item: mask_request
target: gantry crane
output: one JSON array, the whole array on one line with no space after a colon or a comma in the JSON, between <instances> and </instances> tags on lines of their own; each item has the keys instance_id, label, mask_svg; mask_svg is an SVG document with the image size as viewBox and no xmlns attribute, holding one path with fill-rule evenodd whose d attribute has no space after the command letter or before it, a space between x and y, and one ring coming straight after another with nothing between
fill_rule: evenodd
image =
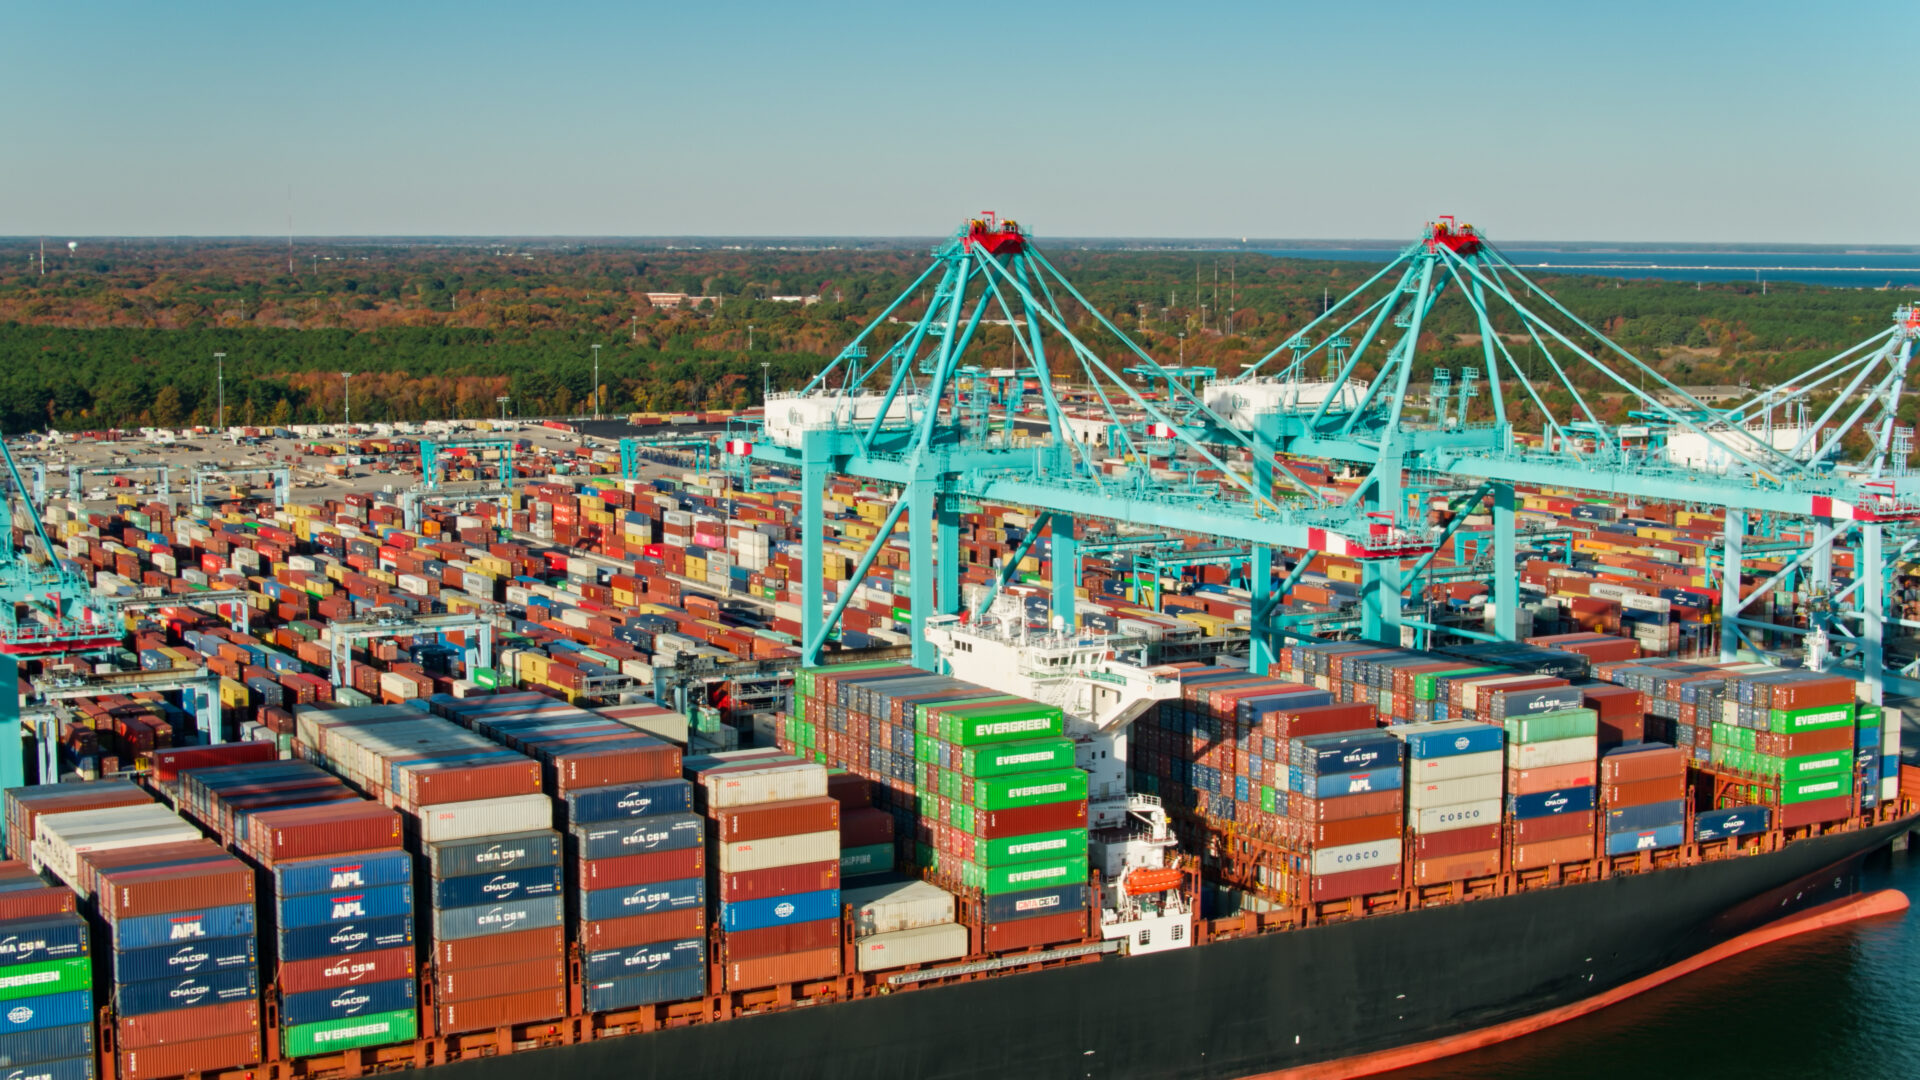
<instances>
[{"instance_id":1,"label":"gantry crane","mask_svg":"<svg viewBox=\"0 0 1920 1080\"><path fill-rule=\"evenodd\" d=\"M987 215L971 220L933 252L927 268L801 391L770 396L760 436L730 444L730 450L766 464L796 468L802 477L802 656L812 661L855 591L847 588L826 612L822 558L825 492L830 475L842 474L898 485L904 491L851 575L855 583L865 576L902 516L907 520L912 575L908 589L916 663L932 668L937 654L925 635L927 619L960 610L957 504L967 500L1029 506L1044 514L1053 547L1053 613L1071 626L1078 575L1077 531L1082 520L1103 519L1208 535L1254 546L1257 578L1276 548L1322 550L1393 563L1432 550L1408 525L1403 507L1337 505L1280 466L1270 464L1256 481L1232 469L1213 449L1127 382L1100 351L1117 348L1150 371L1161 367L1059 273L1017 225ZM1162 489L1145 468L1120 478L1104 474L1091 448L1069 434L1073 425L1055 393L1055 380L1070 377L1091 387L1122 450L1132 448L1131 411L1227 478L1215 498L1199 499ZM1009 336L1019 378L1036 384L1047 437L1032 439L965 423L965 412L949 403L949 392L988 322ZM1255 445L1168 375L1164 382L1189 400L1187 412L1250 452ZM1082 313L1093 318L1099 340L1090 344L1072 329ZM916 315L894 322L930 285L931 297ZM898 332L897 337L870 359L866 347ZM1268 482L1276 475L1290 482L1282 495Z\"/></svg>"}]
</instances>

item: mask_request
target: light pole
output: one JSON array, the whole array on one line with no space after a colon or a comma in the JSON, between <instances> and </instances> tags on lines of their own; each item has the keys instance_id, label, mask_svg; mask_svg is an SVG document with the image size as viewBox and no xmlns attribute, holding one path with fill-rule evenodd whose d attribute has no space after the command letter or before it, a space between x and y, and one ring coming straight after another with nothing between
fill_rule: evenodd
<instances>
[{"instance_id":1,"label":"light pole","mask_svg":"<svg viewBox=\"0 0 1920 1080\"><path fill-rule=\"evenodd\" d=\"M351 427L350 399L350 384L351 372L342 370L343 384L343 425Z\"/></svg>"},{"instance_id":2,"label":"light pole","mask_svg":"<svg viewBox=\"0 0 1920 1080\"><path fill-rule=\"evenodd\" d=\"M223 369L225 352L214 352L217 366L217 400L216 431L223 431L225 427L224 422L224 386Z\"/></svg>"},{"instance_id":3,"label":"light pole","mask_svg":"<svg viewBox=\"0 0 1920 1080\"><path fill-rule=\"evenodd\" d=\"M754 324L749 324L748 328L749 332L749 339L747 349L747 351L751 352L753 348L754 329L755 330Z\"/></svg>"},{"instance_id":4,"label":"light pole","mask_svg":"<svg viewBox=\"0 0 1920 1080\"><path fill-rule=\"evenodd\" d=\"M593 419L600 419L600 385L599 370L600 344L592 344L594 378L593 393Z\"/></svg>"},{"instance_id":5,"label":"light pole","mask_svg":"<svg viewBox=\"0 0 1920 1080\"><path fill-rule=\"evenodd\" d=\"M770 394L770 362L762 362L760 366L763 368L763 406L768 402Z\"/></svg>"},{"instance_id":6,"label":"light pole","mask_svg":"<svg viewBox=\"0 0 1920 1080\"><path fill-rule=\"evenodd\" d=\"M500 408L500 418L503 423L506 418L506 413L507 407L510 397L505 395L499 395L495 399Z\"/></svg>"}]
</instances>

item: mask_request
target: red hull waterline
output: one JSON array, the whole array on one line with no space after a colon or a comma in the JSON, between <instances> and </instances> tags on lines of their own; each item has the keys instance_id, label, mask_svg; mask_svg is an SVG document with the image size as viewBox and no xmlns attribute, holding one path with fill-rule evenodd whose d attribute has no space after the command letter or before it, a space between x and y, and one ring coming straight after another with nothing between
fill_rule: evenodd
<instances>
[{"instance_id":1,"label":"red hull waterline","mask_svg":"<svg viewBox=\"0 0 1920 1080\"><path fill-rule=\"evenodd\" d=\"M1671 966L1592 997L1553 1010L1442 1039L1334 1061L1257 1074L1243 1080L1349 1080L1417 1066L1521 1037L1598 1011L1739 954L1806 933L1906 911L1911 901L1900 890L1888 889L1829 902L1749 932Z\"/></svg>"}]
</instances>

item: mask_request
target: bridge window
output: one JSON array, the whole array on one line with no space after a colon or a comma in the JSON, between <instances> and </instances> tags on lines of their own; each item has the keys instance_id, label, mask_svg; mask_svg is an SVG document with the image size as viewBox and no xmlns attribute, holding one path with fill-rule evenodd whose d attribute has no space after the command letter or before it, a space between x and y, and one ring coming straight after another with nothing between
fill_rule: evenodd
<instances>
[{"instance_id":1,"label":"bridge window","mask_svg":"<svg viewBox=\"0 0 1920 1080\"><path fill-rule=\"evenodd\" d=\"M1173 941L1180 941L1184 939L1184 924L1176 923L1172 928L1171 933L1171 937Z\"/></svg>"},{"instance_id":2,"label":"bridge window","mask_svg":"<svg viewBox=\"0 0 1920 1080\"><path fill-rule=\"evenodd\" d=\"M1142 946L1150 945L1151 929L1143 929L1139 935L1139 944Z\"/></svg>"}]
</instances>

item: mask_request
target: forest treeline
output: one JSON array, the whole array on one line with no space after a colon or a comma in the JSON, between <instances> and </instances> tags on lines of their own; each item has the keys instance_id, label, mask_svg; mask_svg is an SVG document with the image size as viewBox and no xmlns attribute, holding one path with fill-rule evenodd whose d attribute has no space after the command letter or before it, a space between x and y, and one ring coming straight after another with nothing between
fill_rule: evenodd
<instances>
[{"instance_id":1,"label":"forest treeline","mask_svg":"<svg viewBox=\"0 0 1920 1080\"><path fill-rule=\"evenodd\" d=\"M609 411L739 407L759 401L764 380L777 388L802 385L920 274L928 247L674 250L630 244L330 242L288 250L261 242L92 242L40 271L24 244L0 245L0 425L8 432L52 426L68 429L211 421L217 396L215 353L223 353L227 412L235 422L280 423L338 419L349 387L356 420L497 416L502 395L514 415L552 415L579 411L593 394L594 344ZM1694 284L1560 275L1540 279L1559 302L1678 383L1776 383L1888 325L1893 308L1912 294L1769 283ZM1250 254L1065 250L1046 253L1084 296L1156 359L1237 371L1268 353L1374 272L1371 266ZM1422 324L1423 365L1455 369L1485 365L1473 311L1456 299L1443 299ZM1061 297L1069 325L1102 355L1131 363L1118 340L1079 305ZM1539 376L1551 370L1509 315L1494 319L1517 364ZM867 342L873 355L899 337L931 297L925 285ZM1016 355L1012 331L989 325L977 339L982 358ZM1614 390L1588 375L1573 376L1582 389Z\"/></svg>"}]
</instances>

